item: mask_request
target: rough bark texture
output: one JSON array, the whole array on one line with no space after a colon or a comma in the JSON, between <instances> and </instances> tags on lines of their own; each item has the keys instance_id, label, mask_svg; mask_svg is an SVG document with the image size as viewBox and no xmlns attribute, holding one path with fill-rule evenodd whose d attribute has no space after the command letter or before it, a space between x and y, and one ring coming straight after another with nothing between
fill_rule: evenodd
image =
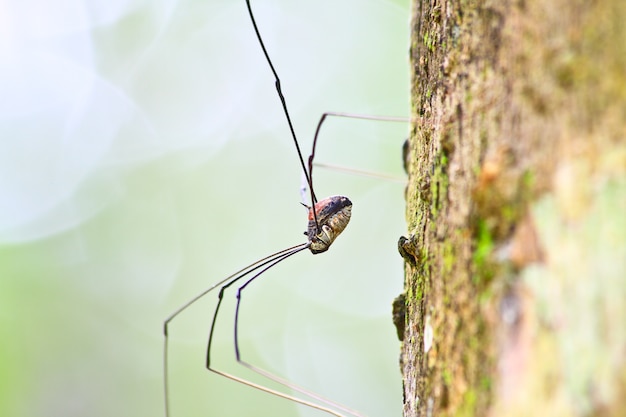
<instances>
[{"instance_id":1,"label":"rough bark texture","mask_svg":"<svg viewBox=\"0 0 626 417\"><path fill-rule=\"evenodd\" d=\"M406 158L409 181L407 192L408 239L400 239L399 249L406 261L406 292L394 307L403 342L401 366L404 380L404 417L439 415L551 415L626 416L626 83L626 2L622 0L593 1L571 0L415 1L413 8L411 58L413 73L412 98L415 121Z\"/></svg>"}]
</instances>

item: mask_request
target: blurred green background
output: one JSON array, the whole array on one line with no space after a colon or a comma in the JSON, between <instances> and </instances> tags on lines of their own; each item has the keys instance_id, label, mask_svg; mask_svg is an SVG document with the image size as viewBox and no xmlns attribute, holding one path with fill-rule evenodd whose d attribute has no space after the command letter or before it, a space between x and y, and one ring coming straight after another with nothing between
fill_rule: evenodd
<instances>
[{"instance_id":1,"label":"blurred green background","mask_svg":"<svg viewBox=\"0 0 626 417\"><path fill-rule=\"evenodd\" d=\"M259 258L305 240L306 210L300 206L301 172L269 71L253 33L243 0L149 1L7 1L0 16L0 140L0 416L163 416L162 327L164 318L203 289ZM242 353L247 360L372 416L400 416L402 403L398 344L391 321L391 300L402 290L402 261L395 249L398 236L404 233L403 184L319 169L314 173L318 197L344 193L354 202L352 223L327 254L301 253L265 275L244 293L241 323ZM260 0L252 2L258 23L279 74L301 144L308 155L316 122L323 110L399 116L408 115L408 0L289 1ZM171 417L323 415L212 375L203 368L208 329L217 294L210 295L171 324ZM408 125L334 119L324 125L317 161L403 177L400 149L408 131ZM225 370L248 376L233 364L231 303L227 303L217 333L215 360Z\"/></svg>"}]
</instances>

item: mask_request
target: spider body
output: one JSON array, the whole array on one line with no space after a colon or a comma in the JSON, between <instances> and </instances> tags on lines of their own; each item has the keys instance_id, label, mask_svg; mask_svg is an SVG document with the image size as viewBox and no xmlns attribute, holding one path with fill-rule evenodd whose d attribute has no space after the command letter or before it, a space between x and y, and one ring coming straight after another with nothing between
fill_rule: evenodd
<instances>
[{"instance_id":1,"label":"spider body","mask_svg":"<svg viewBox=\"0 0 626 417\"><path fill-rule=\"evenodd\" d=\"M315 203L315 213L313 208L309 208L308 223L307 235L310 243L309 249L314 254L325 252L346 227L351 217L352 202L347 197L341 196L332 196Z\"/></svg>"}]
</instances>

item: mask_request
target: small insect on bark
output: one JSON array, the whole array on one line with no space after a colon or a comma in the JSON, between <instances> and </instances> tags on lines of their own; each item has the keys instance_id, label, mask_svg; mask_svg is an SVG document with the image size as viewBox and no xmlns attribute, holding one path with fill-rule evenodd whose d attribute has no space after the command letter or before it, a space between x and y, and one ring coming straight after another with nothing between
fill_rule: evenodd
<instances>
[{"instance_id":1,"label":"small insect on bark","mask_svg":"<svg viewBox=\"0 0 626 417\"><path fill-rule=\"evenodd\" d=\"M321 116L314 135L311 153L305 163L290 116L279 78L262 38L249 1L246 1L249 17L266 60L275 80L275 86L300 162L311 204L308 208L308 222L306 231L307 241L274 253L247 266L213 285L194 297L172 313L164 322L164 335L163 358L165 411L166 417L177 417L172 411L170 382L169 339L169 325L178 315L212 291L217 292L217 303L212 316L206 352L205 368L213 373L256 389L321 411L339 417L350 416L362 416L358 412L307 390L267 371L245 361L240 353L239 332L239 314L242 296L246 287L268 270L290 257L307 249L313 254L325 253L348 225L352 212L352 203L348 197L337 195L318 200L313 185L313 170L316 146L321 127L328 117L349 118L407 123L406 118L366 116L345 113L327 112ZM308 398L308 399L265 386L217 368L212 361L212 349L215 338L215 328L225 292L237 283L234 315L234 348L236 362L243 367Z\"/></svg>"}]
</instances>

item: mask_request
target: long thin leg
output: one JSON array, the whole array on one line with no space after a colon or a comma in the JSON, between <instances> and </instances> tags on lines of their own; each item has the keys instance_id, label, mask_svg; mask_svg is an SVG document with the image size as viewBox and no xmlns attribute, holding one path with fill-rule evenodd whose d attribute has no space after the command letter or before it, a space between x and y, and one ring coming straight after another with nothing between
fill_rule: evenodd
<instances>
[{"instance_id":1,"label":"long thin leg","mask_svg":"<svg viewBox=\"0 0 626 417\"><path fill-rule=\"evenodd\" d=\"M263 41L251 8L250 0L246 0L247 8L258 40L275 79L275 86L282 105L283 110L287 120L289 127L301 164L302 169L307 181L311 197L311 204L314 217L319 232L319 224L315 207L317 200L313 187L313 185L310 174L307 170L304 160L295 132L288 110L285 98L282 91L280 80L268 53Z\"/></svg>"},{"instance_id":2,"label":"long thin leg","mask_svg":"<svg viewBox=\"0 0 626 417\"><path fill-rule=\"evenodd\" d=\"M263 271L250 278L242 285L237 289L237 300L235 312L235 323L234 328L235 334L234 338L235 342L235 350L237 362L254 372L282 385L294 390L329 406L343 411L351 415L358 417L362 417L362 414L345 406L333 401L293 383L285 379L275 375L261 368L255 366L243 360L239 346L238 335L239 311L242 293L244 289L262 273ZM282 259L280 259L274 263L279 263Z\"/></svg>"},{"instance_id":3,"label":"long thin leg","mask_svg":"<svg viewBox=\"0 0 626 417\"><path fill-rule=\"evenodd\" d=\"M260 268L262 268L251 277L247 282L249 282L262 274L272 267L293 255L309 247L309 243L305 243L291 248L285 251L282 251L275 254L269 259L243 274L236 277L221 287L218 296L218 301L212 320L207 347L207 359L206 363L207 369L212 370L210 356L213 337L215 325L224 293L229 287L241 279ZM237 358L239 354L237 348L237 341L235 337L235 351ZM237 324L237 320L235 320L235 336L237 333L236 328ZM238 301L236 305L240 305Z\"/></svg>"},{"instance_id":4,"label":"long thin leg","mask_svg":"<svg viewBox=\"0 0 626 417\"><path fill-rule=\"evenodd\" d=\"M349 174L352 174L364 177L369 177L373 178L382 179L393 182L402 183L406 183L406 179L402 177L394 176L376 172L372 172L338 165L324 163L318 162L314 162L313 166L317 167L324 168Z\"/></svg>"},{"instance_id":5,"label":"long thin leg","mask_svg":"<svg viewBox=\"0 0 626 417\"><path fill-rule=\"evenodd\" d=\"M308 158L308 171L309 175L308 179L311 183L313 180L313 162L315 155L319 134L322 126L327 117L336 117L357 119L366 120L372 120L388 122L399 122L406 123L411 122L409 118L386 116L374 116L340 112L325 112L321 116L316 129L313 141L312 150Z\"/></svg>"},{"instance_id":6,"label":"long thin leg","mask_svg":"<svg viewBox=\"0 0 626 417\"><path fill-rule=\"evenodd\" d=\"M259 268L263 267L260 271L256 272L237 292L237 303L235 315L235 349L237 361L241 364L237 336L238 316L240 301L240 290L257 278L269 269L291 256L309 247L308 243L299 247L295 247L290 251L282 251L267 261L260 264L253 269L248 271L242 275L236 277L225 284L220 289L218 300L212 321L207 348L207 355L206 366L208 370L222 376L268 393L283 398L317 409L338 417L344 417L343 415L328 407L271 389L234 375L211 367L211 361L210 356L214 330L224 293L228 288L240 279ZM294 386L285 381L262 370L261 374L282 383L288 387L294 388L303 393L330 405L340 409L345 409L345 408L308 391L302 388Z\"/></svg>"},{"instance_id":7,"label":"long thin leg","mask_svg":"<svg viewBox=\"0 0 626 417\"><path fill-rule=\"evenodd\" d=\"M163 330L164 334L163 357L164 381L164 396L166 417L170 415L169 386L169 365L168 330L169 324L181 313L215 289L220 288L218 307L221 302L223 291L223 287L231 284L259 269L269 264L273 265L277 259L281 260L296 253L308 248L310 243L306 242L277 252L259 260L245 267L231 275L208 288L184 304L171 314L164 322ZM210 353L210 346L212 338L214 324L216 320L217 307L211 327L208 350ZM258 389L266 391L263 387ZM255 384L247 384L253 386ZM239 380L235 377L233 379Z\"/></svg>"}]
</instances>

